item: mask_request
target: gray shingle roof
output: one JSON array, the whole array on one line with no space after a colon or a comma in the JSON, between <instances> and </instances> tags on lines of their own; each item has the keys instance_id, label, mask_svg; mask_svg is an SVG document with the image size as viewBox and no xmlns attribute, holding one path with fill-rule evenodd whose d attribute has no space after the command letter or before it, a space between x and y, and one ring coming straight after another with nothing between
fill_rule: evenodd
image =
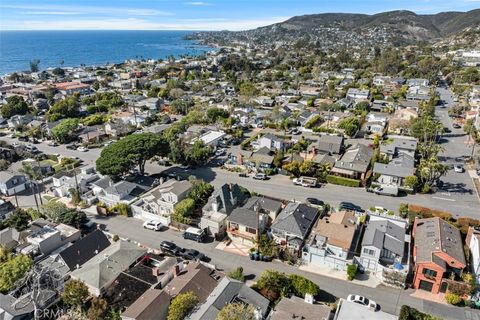
<instances>
[{"instance_id":1,"label":"gray shingle roof","mask_svg":"<svg viewBox=\"0 0 480 320\"><path fill-rule=\"evenodd\" d=\"M371 159L374 152L368 147L362 144L358 144L353 146L345 152L341 159L335 163L335 168L350 170L362 173L366 172L370 164Z\"/></svg>"},{"instance_id":2,"label":"gray shingle roof","mask_svg":"<svg viewBox=\"0 0 480 320\"><path fill-rule=\"evenodd\" d=\"M381 250L386 249L394 253L399 256L403 257L405 244L405 230L396 224L388 220L380 220L378 221L371 221L367 226L362 242L362 246L373 246Z\"/></svg>"},{"instance_id":3,"label":"gray shingle roof","mask_svg":"<svg viewBox=\"0 0 480 320\"><path fill-rule=\"evenodd\" d=\"M305 237L315 222L318 215L318 210L305 204L301 203L288 203L286 207L280 212L277 218L272 225L272 229L275 229L284 231L299 237L300 238L305 238Z\"/></svg>"},{"instance_id":4,"label":"gray shingle roof","mask_svg":"<svg viewBox=\"0 0 480 320\"><path fill-rule=\"evenodd\" d=\"M209 199L207 203L204 208L204 210L213 210L212 206L215 202L218 207L217 211L229 215L233 210L235 208L240 205L245 201L246 197L237 184L223 184L220 188L216 189Z\"/></svg>"}]
</instances>

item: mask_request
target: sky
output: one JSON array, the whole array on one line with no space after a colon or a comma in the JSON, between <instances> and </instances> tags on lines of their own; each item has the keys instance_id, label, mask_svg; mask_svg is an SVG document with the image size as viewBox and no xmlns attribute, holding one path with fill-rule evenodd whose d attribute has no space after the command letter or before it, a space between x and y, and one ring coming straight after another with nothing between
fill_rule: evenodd
<instances>
[{"instance_id":1,"label":"sky","mask_svg":"<svg viewBox=\"0 0 480 320\"><path fill-rule=\"evenodd\" d=\"M283 21L293 16L305 14L332 12L362 13L371 14L394 10L410 10L420 14L428 14L446 11L465 11L480 8L480 0L289 0L206 0L202 1L174 0L142 0L138 1L110 0L0 0L0 30L246 30Z\"/></svg>"}]
</instances>

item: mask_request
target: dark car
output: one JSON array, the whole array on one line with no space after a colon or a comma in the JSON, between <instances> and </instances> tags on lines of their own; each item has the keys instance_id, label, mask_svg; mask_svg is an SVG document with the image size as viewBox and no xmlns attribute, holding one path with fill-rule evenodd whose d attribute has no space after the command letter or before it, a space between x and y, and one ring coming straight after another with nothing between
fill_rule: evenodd
<instances>
[{"instance_id":1,"label":"dark car","mask_svg":"<svg viewBox=\"0 0 480 320\"><path fill-rule=\"evenodd\" d=\"M239 173L239 177L248 177L246 173Z\"/></svg>"},{"instance_id":2,"label":"dark car","mask_svg":"<svg viewBox=\"0 0 480 320\"><path fill-rule=\"evenodd\" d=\"M321 200L316 198L308 197L307 199L306 197L306 202L311 205L319 206L323 206L324 205L324 201Z\"/></svg>"},{"instance_id":3,"label":"dark car","mask_svg":"<svg viewBox=\"0 0 480 320\"><path fill-rule=\"evenodd\" d=\"M451 126L456 129L460 129L461 127L462 126L456 123L455 123Z\"/></svg>"},{"instance_id":4,"label":"dark car","mask_svg":"<svg viewBox=\"0 0 480 320\"><path fill-rule=\"evenodd\" d=\"M361 212L366 212L361 207L350 202L341 202L339 206L340 209L343 210L347 210Z\"/></svg>"},{"instance_id":5,"label":"dark car","mask_svg":"<svg viewBox=\"0 0 480 320\"><path fill-rule=\"evenodd\" d=\"M18 140L24 142L28 142L29 138L26 136L20 136L19 135Z\"/></svg>"},{"instance_id":6,"label":"dark car","mask_svg":"<svg viewBox=\"0 0 480 320\"><path fill-rule=\"evenodd\" d=\"M200 261L204 259L205 255L202 253L196 250L192 249L182 249L180 253L180 256L187 260L191 260Z\"/></svg>"},{"instance_id":7,"label":"dark car","mask_svg":"<svg viewBox=\"0 0 480 320\"><path fill-rule=\"evenodd\" d=\"M74 144L67 144L65 147L66 149L75 150L77 149L77 146Z\"/></svg>"},{"instance_id":8,"label":"dark car","mask_svg":"<svg viewBox=\"0 0 480 320\"><path fill-rule=\"evenodd\" d=\"M160 247L164 253L168 253L174 255L179 255L182 250L182 249L175 244L175 243L168 241L163 241L160 243Z\"/></svg>"}]
</instances>

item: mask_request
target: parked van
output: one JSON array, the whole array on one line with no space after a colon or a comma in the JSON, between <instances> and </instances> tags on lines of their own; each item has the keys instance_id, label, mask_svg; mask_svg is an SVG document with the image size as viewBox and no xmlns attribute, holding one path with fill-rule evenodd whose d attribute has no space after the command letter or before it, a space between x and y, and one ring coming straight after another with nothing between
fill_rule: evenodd
<instances>
[{"instance_id":1,"label":"parked van","mask_svg":"<svg viewBox=\"0 0 480 320\"><path fill-rule=\"evenodd\" d=\"M188 227L183 234L184 239L194 240L195 241L199 242L203 242L206 236L205 231L201 229L192 227Z\"/></svg>"},{"instance_id":2,"label":"parked van","mask_svg":"<svg viewBox=\"0 0 480 320\"><path fill-rule=\"evenodd\" d=\"M397 186L389 185L382 185L369 190L372 192L378 195L397 196L399 191Z\"/></svg>"}]
</instances>

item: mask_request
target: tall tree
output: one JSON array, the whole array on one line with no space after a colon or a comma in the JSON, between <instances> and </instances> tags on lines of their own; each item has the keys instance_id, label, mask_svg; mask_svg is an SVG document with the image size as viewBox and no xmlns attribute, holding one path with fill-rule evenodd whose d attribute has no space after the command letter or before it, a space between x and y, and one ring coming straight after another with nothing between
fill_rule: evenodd
<instances>
[{"instance_id":1,"label":"tall tree","mask_svg":"<svg viewBox=\"0 0 480 320\"><path fill-rule=\"evenodd\" d=\"M146 161L156 156L166 156L169 152L169 146L163 138L153 133L143 133L141 134L135 134L127 136L120 140L104 148L96 162L97 169L100 173L111 176L116 177L126 174L134 168L138 166L139 173L144 174Z\"/></svg>"},{"instance_id":2,"label":"tall tree","mask_svg":"<svg viewBox=\"0 0 480 320\"><path fill-rule=\"evenodd\" d=\"M1 107L1 115L5 118L9 118L15 115L23 115L27 113L29 108L28 109L28 104L25 102L23 97L16 95L7 98L7 103Z\"/></svg>"}]
</instances>

